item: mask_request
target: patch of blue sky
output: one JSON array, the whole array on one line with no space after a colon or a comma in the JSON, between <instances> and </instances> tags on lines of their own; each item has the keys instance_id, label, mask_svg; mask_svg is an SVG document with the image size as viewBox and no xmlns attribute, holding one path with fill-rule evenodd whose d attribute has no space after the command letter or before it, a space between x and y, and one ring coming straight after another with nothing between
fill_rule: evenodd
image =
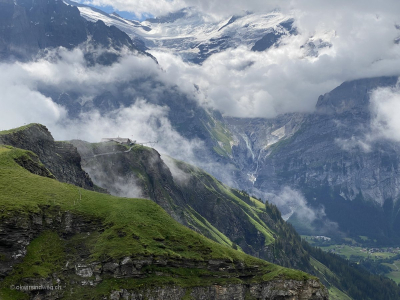
<instances>
[{"instance_id":1,"label":"patch of blue sky","mask_svg":"<svg viewBox=\"0 0 400 300\"><path fill-rule=\"evenodd\" d=\"M105 6L99 6L90 4L90 5L84 0L79 0L76 2L80 3L96 8L110 14L111 13L115 12L122 17L128 20L144 21L145 20L149 18L153 18L154 16L150 14L143 14L139 16L135 15L135 14L130 12L124 11L115 10L112 6L109 5Z\"/></svg>"}]
</instances>

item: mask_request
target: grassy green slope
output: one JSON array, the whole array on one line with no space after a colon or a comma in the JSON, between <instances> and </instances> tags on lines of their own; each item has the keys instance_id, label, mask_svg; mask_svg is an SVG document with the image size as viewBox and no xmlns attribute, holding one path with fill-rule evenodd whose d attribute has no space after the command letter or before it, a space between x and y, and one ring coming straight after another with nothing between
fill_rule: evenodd
<instances>
[{"instance_id":1,"label":"grassy green slope","mask_svg":"<svg viewBox=\"0 0 400 300\"><path fill-rule=\"evenodd\" d=\"M26 151L6 146L0 146L0 220L4 221L14 216L22 216L40 212L44 206L50 211L67 211L88 219L100 220L106 230L95 233L87 242L91 260L98 261L121 258L127 256L154 256L172 258L183 258L198 261L207 261L211 259L220 259L243 262L249 266L260 266L261 273L251 280L261 281L277 278L307 279L311 277L303 272L283 268L255 258L212 241L196 233L173 220L163 209L153 202L148 200L120 198L80 189L75 186L61 183L52 179L38 176L30 173L16 163L15 159L27 154ZM7 287L10 283L17 284L24 278L33 276L45 277L58 269L54 260L62 262L64 256L68 255L68 243L60 240L55 232L45 232L30 244L27 255L23 263L15 268L14 272L2 283L0 295L5 299L19 299L23 294L8 291ZM159 276L135 280L123 280L105 281L96 290L101 295L118 286L132 287L141 284L179 284L189 286L194 286L218 281L213 274L201 274L204 278L199 282L199 270L163 270L167 273L174 274L174 278ZM238 283L242 281L234 277L233 279L220 279L225 283L231 281ZM46 253L54 253L57 255L46 255ZM55 241L49 244L44 241Z\"/></svg>"},{"instance_id":2,"label":"grassy green slope","mask_svg":"<svg viewBox=\"0 0 400 300\"><path fill-rule=\"evenodd\" d=\"M37 126L37 125L41 126L41 125L36 123L32 123L30 124L29 124L19 127L8 130L6 130L0 131L0 136L2 135L6 135L14 133L21 131L22 131L29 128L33 126Z\"/></svg>"},{"instance_id":3,"label":"grassy green slope","mask_svg":"<svg viewBox=\"0 0 400 300\"><path fill-rule=\"evenodd\" d=\"M324 283L326 285L330 288L328 288L329 295L331 300L352 300L352 298L348 296L348 295L341 291L334 285L339 279L336 275L329 270L326 266L312 257L311 257L310 261L318 276Z\"/></svg>"},{"instance_id":4,"label":"grassy green slope","mask_svg":"<svg viewBox=\"0 0 400 300\"><path fill-rule=\"evenodd\" d=\"M123 186L130 190L139 187L144 197L152 200L164 208L174 219L190 228L219 243L284 266L299 268L299 264L307 264L306 252L302 251L300 239L296 240L287 224L279 218L272 219L272 213L266 210L267 205L243 192L230 188L200 169L185 163L163 155L161 160L160 155L155 150L138 145L128 147L111 143L104 143L92 144L80 141L72 141L78 148L83 158L83 166L95 182L115 195L121 195L115 186ZM128 180L134 177L134 183Z\"/></svg>"},{"instance_id":5,"label":"grassy green slope","mask_svg":"<svg viewBox=\"0 0 400 300\"><path fill-rule=\"evenodd\" d=\"M252 197L249 197L247 194L230 188L202 170L180 161L175 161L176 165L182 170L190 176L212 194L216 202L227 201L230 205L238 207L246 216L248 220L265 238L265 245L270 245L275 241L273 232L258 215L265 213L265 204L258 200ZM192 194L189 198L189 201L197 202L195 198L196 196ZM246 198L247 202L242 199ZM184 185L182 188L185 189Z\"/></svg>"},{"instance_id":6,"label":"grassy green slope","mask_svg":"<svg viewBox=\"0 0 400 300\"><path fill-rule=\"evenodd\" d=\"M232 157L232 148L233 138L232 134L229 130L217 117L212 114L214 113L208 113L207 117L209 118L205 121L202 121L205 128L209 133L212 139L215 143L213 149L218 155L225 157Z\"/></svg>"},{"instance_id":7,"label":"grassy green slope","mask_svg":"<svg viewBox=\"0 0 400 300\"><path fill-rule=\"evenodd\" d=\"M230 188L202 170L181 161L174 160L170 158L169 167L173 162L174 166L170 169L180 169L181 176L187 179L182 183L177 181L178 186L184 196L186 203L206 220L226 236L235 244L239 245L245 252L282 265L310 270L307 253L302 249L300 239L291 226L282 220L279 212L276 207L268 203L264 203L259 200L249 196L246 192ZM218 242L218 239L204 231L200 231Z\"/></svg>"}]
</instances>

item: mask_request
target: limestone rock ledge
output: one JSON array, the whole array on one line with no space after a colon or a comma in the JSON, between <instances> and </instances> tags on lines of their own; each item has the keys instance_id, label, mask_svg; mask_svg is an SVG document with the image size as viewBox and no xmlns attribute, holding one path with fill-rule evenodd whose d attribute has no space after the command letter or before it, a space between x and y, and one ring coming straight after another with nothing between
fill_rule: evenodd
<instances>
[{"instance_id":1,"label":"limestone rock ledge","mask_svg":"<svg viewBox=\"0 0 400 300\"><path fill-rule=\"evenodd\" d=\"M117 290L112 292L109 298L111 300L142 300L146 299L151 300L176 300L187 299L206 300L210 299L225 300L245 300L249 299L300 300L325 300L329 299L327 292L318 281L314 280L303 281L287 280L277 280L275 281L247 285L241 284L234 284L223 286L219 285L205 286L207 287L184 288L175 286L173 287L159 287L151 289L145 289L138 291Z\"/></svg>"},{"instance_id":2,"label":"limestone rock ledge","mask_svg":"<svg viewBox=\"0 0 400 300\"><path fill-rule=\"evenodd\" d=\"M269 280L261 279L265 273L260 265L247 265L240 261L230 261L226 259L195 260L169 257L151 256L143 257L135 255L118 259L101 259L95 262L90 257L85 240L97 231L104 231L104 225L98 220L90 220L79 215L48 207L41 207L41 212L28 215L20 214L6 218L0 223L0 253L3 257L0 261L0 282L9 276L16 265L22 262L28 251L27 246L38 236L44 232L55 232L63 243L73 245L75 250L70 249L66 255L66 261L60 269L46 278L24 278L20 281L11 283L26 286L61 286L61 290L44 290L27 292L28 299L41 300L66 299L86 299L82 296L94 293L105 286L112 287L90 299L156 300L205 299L225 299L244 300L253 299L308 300L328 300L328 293L325 287L316 279L311 278L297 279L284 278L279 276ZM199 276L207 276L202 280L198 281L195 277L188 281L186 275L168 272L172 269L179 270L199 270ZM182 284L177 284L169 281L170 276L182 279ZM76 292L83 289L87 290L84 294ZM165 282L158 281L162 277ZM81 242L70 242L77 241L77 236ZM130 287L124 287L127 282Z\"/></svg>"}]
</instances>

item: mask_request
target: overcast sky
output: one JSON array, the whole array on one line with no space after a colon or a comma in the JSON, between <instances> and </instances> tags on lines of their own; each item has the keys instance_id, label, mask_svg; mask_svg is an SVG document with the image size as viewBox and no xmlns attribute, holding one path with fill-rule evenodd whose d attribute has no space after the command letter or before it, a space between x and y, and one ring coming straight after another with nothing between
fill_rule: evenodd
<instances>
[{"instance_id":1,"label":"overcast sky","mask_svg":"<svg viewBox=\"0 0 400 300\"><path fill-rule=\"evenodd\" d=\"M307 16L313 15L316 18L308 19L310 23L318 22L322 20L327 24L348 18L353 14L362 13L370 13L380 15L385 14L398 15L400 7L400 2L395 0L372 1L360 0L347 1L345 0L273 0L266 1L262 0L227 0L223 1L211 0L80 0L80 2L101 6L109 6L121 11L127 11L138 15L143 14L150 14L155 16L159 16L185 7L192 6L196 7L206 13L221 17L222 18L245 11L262 12L267 12L277 8L283 11L297 11Z\"/></svg>"}]
</instances>

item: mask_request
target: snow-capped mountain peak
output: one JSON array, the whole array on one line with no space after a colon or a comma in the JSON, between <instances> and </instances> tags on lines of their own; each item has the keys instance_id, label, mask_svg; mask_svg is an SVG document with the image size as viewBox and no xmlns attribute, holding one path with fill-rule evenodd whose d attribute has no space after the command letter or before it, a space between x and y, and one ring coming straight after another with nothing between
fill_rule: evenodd
<instances>
[{"instance_id":1,"label":"snow-capped mountain peak","mask_svg":"<svg viewBox=\"0 0 400 300\"><path fill-rule=\"evenodd\" d=\"M240 15L231 16L223 20L217 20L191 6L166 15L146 20L142 22L124 19L116 13L109 14L95 8L68 0L63 1L68 4L77 6L82 16L89 21L95 22L100 20L109 26L113 25L127 33L139 48L167 51L181 56L184 60L200 64L212 55L219 52L244 46L253 51L265 51L272 47L279 47L282 38L298 35L293 16L276 10L266 13L258 13L244 12ZM322 38L311 37L302 48L305 56L317 57L322 49L331 47L330 35L323 35Z\"/></svg>"}]
</instances>

